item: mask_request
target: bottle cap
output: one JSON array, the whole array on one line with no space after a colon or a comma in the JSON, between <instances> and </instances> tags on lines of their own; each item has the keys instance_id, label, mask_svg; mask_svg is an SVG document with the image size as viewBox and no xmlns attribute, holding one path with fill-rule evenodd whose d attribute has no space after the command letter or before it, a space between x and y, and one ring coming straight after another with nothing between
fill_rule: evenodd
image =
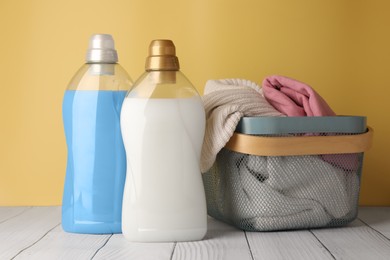
<instances>
[{"instance_id":1,"label":"bottle cap","mask_svg":"<svg viewBox=\"0 0 390 260\"><path fill-rule=\"evenodd\" d=\"M86 63L118 63L118 58L117 52L115 49L115 44L113 38L110 34L95 34L90 37L89 43L89 47L87 51L86 58Z\"/></svg>"},{"instance_id":2,"label":"bottle cap","mask_svg":"<svg viewBox=\"0 0 390 260\"><path fill-rule=\"evenodd\" d=\"M145 69L147 71L178 71L180 68L178 59L176 55L174 43L170 40L154 40L150 43L149 50L149 55L146 60Z\"/></svg>"}]
</instances>

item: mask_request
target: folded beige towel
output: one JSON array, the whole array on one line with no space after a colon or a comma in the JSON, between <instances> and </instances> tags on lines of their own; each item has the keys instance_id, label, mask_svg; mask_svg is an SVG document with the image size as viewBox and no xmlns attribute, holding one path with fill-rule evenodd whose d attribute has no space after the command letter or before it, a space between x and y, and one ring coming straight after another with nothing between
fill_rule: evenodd
<instances>
[{"instance_id":1,"label":"folded beige towel","mask_svg":"<svg viewBox=\"0 0 390 260\"><path fill-rule=\"evenodd\" d=\"M212 167L218 153L225 145L229 140L233 134L240 119L244 116L285 116L271 106L266 100L263 95L262 90L256 83L247 80L237 79L224 79L222 80L211 80L207 81L202 99L204 104L206 115L206 128L204 141L202 149L201 160L201 172L204 173Z\"/></svg>"}]
</instances>

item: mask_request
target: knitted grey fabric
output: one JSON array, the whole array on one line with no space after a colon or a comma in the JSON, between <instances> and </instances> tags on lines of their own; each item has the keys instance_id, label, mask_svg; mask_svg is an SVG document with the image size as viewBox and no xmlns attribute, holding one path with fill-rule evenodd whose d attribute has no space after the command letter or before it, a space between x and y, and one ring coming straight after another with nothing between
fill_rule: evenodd
<instances>
[{"instance_id":1,"label":"knitted grey fabric","mask_svg":"<svg viewBox=\"0 0 390 260\"><path fill-rule=\"evenodd\" d=\"M204 141L202 149L201 160L201 172L204 173L212 167L218 153L226 144L232 136L241 117L246 116L285 116L271 106L266 100L263 95L262 89L255 83L247 80L239 79L224 79L222 80L211 80L207 81L202 99L204 104L206 115L206 128Z\"/></svg>"}]
</instances>

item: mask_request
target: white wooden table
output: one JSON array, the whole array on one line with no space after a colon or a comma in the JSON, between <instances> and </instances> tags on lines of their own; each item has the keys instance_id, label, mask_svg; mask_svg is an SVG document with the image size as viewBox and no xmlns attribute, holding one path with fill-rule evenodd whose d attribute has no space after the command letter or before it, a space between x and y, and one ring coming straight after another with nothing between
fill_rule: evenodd
<instances>
[{"instance_id":1,"label":"white wooden table","mask_svg":"<svg viewBox=\"0 0 390 260\"><path fill-rule=\"evenodd\" d=\"M371 207L360 207L358 218L348 226L341 228L277 232L244 232L209 217L207 237L202 241L181 243L131 243L125 240L121 234L107 235L88 235L65 233L61 227L61 207L0 207L0 259L129 259L202 259L224 259L244 260L255 259L363 259L390 259L390 208Z\"/></svg>"}]
</instances>

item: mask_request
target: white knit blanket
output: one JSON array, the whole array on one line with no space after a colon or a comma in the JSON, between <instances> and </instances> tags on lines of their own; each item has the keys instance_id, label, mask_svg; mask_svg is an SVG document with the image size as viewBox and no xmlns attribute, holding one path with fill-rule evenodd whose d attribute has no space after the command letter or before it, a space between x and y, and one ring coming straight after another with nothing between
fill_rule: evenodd
<instances>
[{"instance_id":1,"label":"white knit blanket","mask_svg":"<svg viewBox=\"0 0 390 260\"><path fill-rule=\"evenodd\" d=\"M212 167L218 153L226 144L232 136L241 117L246 116L285 116L271 106L266 100L263 95L262 90L256 83L247 80L239 79L224 79L222 80L211 80L207 81L202 99L204 104L206 115L206 128L204 141L202 149L201 160L201 172L204 173Z\"/></svg>"}]
</instances>

